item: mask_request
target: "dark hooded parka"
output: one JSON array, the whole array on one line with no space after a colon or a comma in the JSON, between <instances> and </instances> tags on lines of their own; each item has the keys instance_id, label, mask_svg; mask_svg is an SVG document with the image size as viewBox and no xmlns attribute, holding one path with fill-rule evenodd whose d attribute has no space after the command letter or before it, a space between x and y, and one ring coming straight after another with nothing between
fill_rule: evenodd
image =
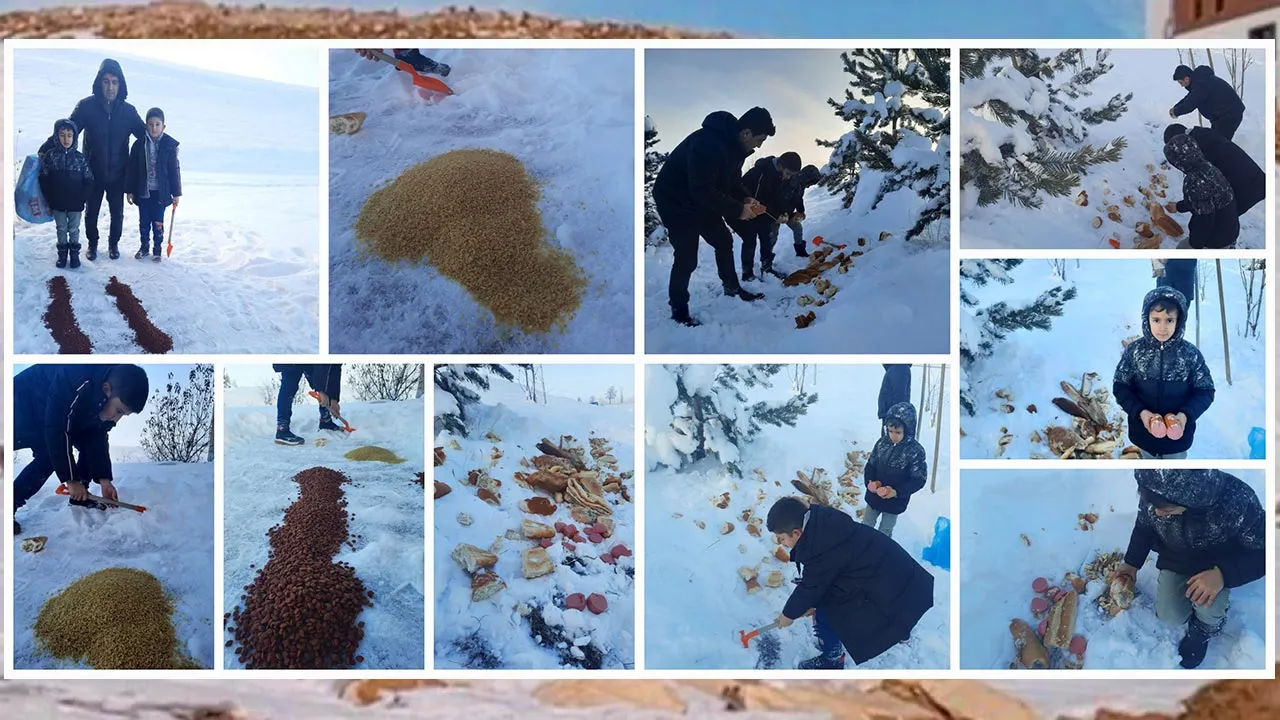
<instances>
[{"instance_id":1,"label":"dark hooded parka","mask_svg":"<svg viewBox=\"0 0 1280 720\"><path fill-rule=\"evenodd\" d=\"M1218 249L1229 247L1237 241L1240 227L1235 196L1231 184L1223 172L1206 158L1195 140L1186 134L1172 136L1164 145L1164 155L1171 164L1183 173L1183 199L1176 204L1180 212L1191 212L1188 241L1192 248L1201 249L1205 248Z\"/></svg>"},{"instance_id":2,"label":"dark hooded parka","mask_svg":"<svg viewBox=\"0 0 1280 720\"><path fill-rule=\"evenodd\" d=\"M883 423L896 422L904 426L904 438L895 445L889 438L887 427L883 426L881 436L876 442L864 469L864 483L876 481L895 490L897 495L884 499L870 490L866 494L867 506L883 513L900 514L906 511L911 495L923 488L927 480L927 462L925 450L916 438L917 418L914 406L906 402L901 402L890 407Z\"/></svg>"},{"instance_id":3,"label":"dark hooded parka","mask_svg":"<svg viewBox=\"0 0 1280 720\"><path fill-rule=\"evenodd\" d=\"M102 62L93 82L92 94L77 103L69 118L84 135L82 150L89 163L99 187L124 182L129 157L129 140L131 136L141 140L145 134L145 124L135 107L127 102L128 86L119 63L111 58ZM119 90L113 102L107 103L102 86L102 78L108 74L115 75L119 81Z\"/></svg>"},{"instance_id":4,"label":"dark hooded parka","mask_svg":"<svg viewBox=\"0 0 1280 720\"><path fill-rule=\"evenodd\" d=\"M1210 128L1194 127L1189 130L1181 124L1172 124L1165 130L1166 141L1175 135L1186 134L1193 139L1206 159L1223 173L1231 188L1235 198L1237 215L1243 215L1264 199L1266 190L1266 173L1245 150ZM1179 203L1178 212L1191 212L1190 204Z\"/></svg>"},{"instance_id":5,"label":"dark hooded parka","mask_svg":"<svg viewBox=\"0 0 1280 720\"><path fill-rule=\"evenodd\" d=\"M1142 336L1124 349L1113 378L1113 397L1126 412L1130 439L1135 445L1153 455L1172 455L1186 452L1193 443L1198 419L1210 406L1214 398L1215 390L1210 371L1200 351L1184 338L1187 321L1187 302L1183 295L1171 287L1156 287L1146 294L1142 307ZM1143 409L1159 414L1183 413L1188 417L1183 436L1177 440L1153 437L1140 419ZM1177 309L1177 319L1174 333L1168 341L1161 342L1152 335L1149 319L1152 307L1157 303Z\"/></svg>"}]
</instances>

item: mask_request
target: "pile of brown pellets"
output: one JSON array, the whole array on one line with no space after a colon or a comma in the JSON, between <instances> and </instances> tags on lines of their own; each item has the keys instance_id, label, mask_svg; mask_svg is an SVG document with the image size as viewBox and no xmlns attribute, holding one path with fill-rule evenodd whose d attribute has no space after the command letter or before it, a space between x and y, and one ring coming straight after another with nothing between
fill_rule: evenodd
<instances>
[{"instance_id":1,"label":"pile of brown pellets","mask_svg":"<svg viewBox=\"0 0 1280 720\"><path fill-rule=\"evenodd\" d=\"M537 206L538 189L516 157L495 150L467 149L444 153L407 170L394 181L373 194L363 208L354 230L364 246L388 261L428 262L467 290L475 300L492 312L498 324L533 333L545 333L568 322L580 305L587 281L571 254L548 242Z\"/></svg>"},{"instance_id":2,"label":"pile of brown pellets","mask_svg":"<svg viewBox=\"0 0 1280 720\"><path fill-rule=\"evenodd\" d=\"M284 521L267 532L271 548L268 561L251 584L246 586L241 605L228 617L233 623L226 628L233 638L227 642L247 669L346 669L365 660L356 653L364 634L364 623L357 620L364 607L372 605L373 592L366 589L350 564L333 562L333 557L348 540L348 515L342 485L351 481L343 474L321 466L299 472L293 479L300 485L300 496L285 512Z\"/></svg>"},{"instance_id":3,"label":"pile of brown pellets","mask_svg":"<svg viewBox=\"0 0 1280 720\"><path fill-rule=\"evenodd\" d=\"M171 618L174 609L159 580L147 572L128 568L109 568L81 578L44 604L35 623L34 631L41 648L56 658L87 663L95 669L192 669L195 664L181 652Z\"/></svg>"}]
</instances>

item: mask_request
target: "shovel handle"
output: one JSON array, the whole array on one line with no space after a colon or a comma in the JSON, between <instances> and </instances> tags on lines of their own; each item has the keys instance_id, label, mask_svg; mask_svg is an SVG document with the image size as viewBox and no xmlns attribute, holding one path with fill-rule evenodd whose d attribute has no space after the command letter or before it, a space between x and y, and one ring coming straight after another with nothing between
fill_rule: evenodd
<instances>
[{"instance_id":1,"label":"shovel handle","mask_svg":"<svg viewBox=\"0 0 1280 720\"><path fill-rule=\"evenodd\" d=\"M453 94L452 90L440 80L421 75L412 65L380 50L370 50L371 54L380 61L393 65L396 69L409 74L414 85L420 88L449 95Z\"/></svg>"},{"instance_id":2,"label":"shovel handle","mask_svg":"<svg viewBox=\"0 0 1280 720\"><path fill-rule=\"evenodd\" d=\"M340 422L342 422L344 431L348 433L354 432L355 428L351 427L347 421L341 415L333 414ZM312 390L308 394L318 401L320 401L320 394L316 391Z\"/></svg>"},{"instance_id":3,"label":"shovel handle","mask_svg":"<svg viewBox=\"0 0 1280 720\"><path fill-rule=\"evenodd\" d=\"M98 502L120 508L132 510L141 513L145 512L148 508L144 506L128 504L117 500L112 500L89 493L88 497ZM56 494L64 496L70 496L69 490L65 484L60 484L56 490Z\"/></svg>"}]
</instances>

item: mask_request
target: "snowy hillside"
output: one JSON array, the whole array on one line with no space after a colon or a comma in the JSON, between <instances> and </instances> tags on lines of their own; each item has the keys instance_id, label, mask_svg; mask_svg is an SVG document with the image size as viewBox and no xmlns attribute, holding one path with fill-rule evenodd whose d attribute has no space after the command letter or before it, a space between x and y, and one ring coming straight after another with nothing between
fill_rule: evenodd
<instances>
[{"instance_id":1,"label":"snowy hillside","mask_svg":"<svg viewBox=\"0 0 1280 720\"><path fill-rule=\"evenodd\" d=\"M690 281L690 312L703 326L689 329L672 322L668 297L668 283L673 262L672 248L666 244L645 250L645 313L646 351L650 353L742 353L767 351L792 353L947 354L950 324L948 231L945 222L934 233L907 243L900 238L913 224L923 202L912 190L900 190L887 197L874 212L869 209L879 185L868 171L852 209L844 210L838 197L819 187L811 188L805 198L807 217L803 225L809 253L818 250L813 238L849 246L834 254L863 252L843 274L835 266L821 275L839 290L823 308L801 304L800 298L821 299L813 283L787 287L773 276L742 284L748 291L765 293L765 298L752 303L724 295L711 248L700 240L698 268ZM782 227L776 249L775 268L786 274L805 268L809 260L795 257L790 228ZM814 311L814 323L798 330L796 317ZM741 274L741 239L735 235L735 266Z\"/></svg>"},{"instance_id":2,"label":"snowy hillside","mask_svg":"<svg viewBox=\"0 0 1280 720\"><path fill-rule=\"evenodd\" d=\"M1037 472L967 471L962 476L960 553L962 558L961 633L961 667L965 669L1006 669L1015 655L1008 622L1016 617L1036 626L1028 605L1034 596L1031 583L1039 577L1058 584L1068 571L1085 577L1085 566L1099 554L1125 551L1137 516L1137 493L1132 472L1122 470ZM1155 617L1156 573L1154 553L1138 576L1134 606L1112 618L1095 605L1106 583L1091 579L1081 597L1073 633L1087 639L1084 669L1177 669L1179 660L1177 646L1186 628L1166 626ZM1266 665L1266 584L1275 580L1267 578L1230 591L1230 608L1223 634L1211 641L1202 669L1261 669ZM1235 475L1251 486L1265 502L1265 478L1260 471L1234 471ZM1089 514L1096 515L1096 523L1080 519Z\"/></svg>"},{"instance_id":3,"label":"snowy hillside","mask_svg":"<svg viewBox=\"0 0 1280 720\"><path fill-rule=\"evenodd\" d=\"M131 288L154 327L171 338L173 353L315 352L318 347L318 207L315 90L118 56L128 84L128 100L143 114L154 105L164 109L167 133L180 142L183 194L178 211L166 212L166 242L173 241L173 253L158 264L133 259L139 245L138 210L126 202L119 260L107 258L109 216L105 201L98 222L101 237L97 262L84 261L89 242L81 229L82 268L56 270L56 233L53 223L32 225L14 218L15 352L58 353L58 346L43 319L51 301L48 281L57 275L68 279L73 316L97 353L144 353L107 286L112 276ZM22 50L14 52L14 125L15 169L49 137L55 120L68 116L78 100L88 95L103 53L64 49Z\"/></svg>"},{"instance_id":4,"label":"snowy hillside","mask_svg":"<svg viewBox=\"0 0 1280 720\"><path fill-rule=\"evenodd\" d=\"M734 477L711 456L676 472L670 468L672 443L684 445L671 430L675 383L663 365L646 367L646 568L665 580L646 585L646 667L665 669L750 669L769 666L758 640L744 650L737 634L771 623L786 604L796 566L774 555L779 547L763 522L775 500L798 494L791 484L799 471L810 477L821 467L833 499L839 493L842 511L854 515L865 506L861 466L847 484L836 476L848 471L848 453L863 463L882 432L875 403L883 372L881 365L853 366L819 365L816 380L806 380L802 389L819 397L793 427L765 426L761 434L735 452L743 477ZM938 374L934 366L926 391L927 412L920 413L919 439L925 450L931 476L936 468L936 493L926 487L912 496L907 511L900 517L892 537L934 576L934 607L920 620L906 645L898 645L864 665L845 664L848 669L933 669L949 667L950 572L920 560L923 550L933 542L935 521L950 514L949 392L938 415ZM775 668L789 669L818 653L810 620L802 620L775 635L781 641ZM799 380L778 378L774 388L747 390L748 403L782 401L798 388ZM689 388L714 376L715 366L694 366L684 378ZM749 594L738 568L756 568L762 590ZM917 365L912 372L912 404L918 406L924 369ZM942 436L938 458L933 455L938 420ZM781 572L780 587L768 587L770 574Z\"/></svg>"},{"instance_id":5,"label":"snowy hillside","mask_svg":"<svg viewBox=\"0 0 1280 720\"><path fill-rule=\"evenodd\" d=\"M630 353L634 342L634 167L633 53L613 50L423 51L428 56L453 67L446 81L456 94L435 102L416 94L407 76L385 64L368 61L345 49L330 54L330 112L366 112L369 117L356 135L330 137L330 338L333 352L449 352ZM369 195L410 168L449 151L471 148L505 151L519 159L540 190L538 206L546 241L570 253L588 280L582 302L563 332L531 333L498 326L492 313L459 284L428 265L394 265L361 252L354 235L354 226ZM496 273L505 269L501 245L475 248L473 258Z\"/></svg>"},{"instance_id":6,"label":"snowy hillside","mask_svg":"<svg viewBox=\"0 0 1280 720\"><path fill-rule=\"evenodd\" d=\"M1064 261L1028 260L1008 273L1014 282L976 287L962 278L962 288L979 300L978 310L1002 301L1019 308L1049 289L1062 285L1076 288L1079 295L1063 304L1063 316L1053 318L1050 330L1016 330L995 344L992 356L980 358L962 371L977 413L973 418L962 413L961 454L968 458L1044 459L1061 457L1066 447L1050 435L1050 427L1071 428L1073 418L1054 404L1054 398L1069 397L1060 384L1065 382L1078 389L1085 374L1096 373L1088 382L1093 390L1106 390L1109 420L1125 424L1109 457L1119 458L1129 443L1124 412L1110 396L1114 372L1126 342L1142 334L1142 299L1155 285L1150 260ZM1183 338L1198 346L1210 370L1216 391L1212 405L1198 421L1190 458L1245 459L1250 456L1249 435L1254 427L1266 427L1266 354L1264 333L1273 327L1264 312L1258 323L1258 337L1242 336L1246 315L1246 290L1240 272L1241 260L1221 260L1232 382L1227 381L1215 260L1202 260L1196 265L1203 285L1199 313L1191 309ZM972 308L961 311L962 344L975 343L982 334ZM1255 297L1262 277L1255 278Z\"/></svg>"},{"instance_id":7,"label":"snowy hillside","mask_svg":"<svg viewBox=\"0 0 1280 720\"><path fill-rule=\"evenodd\" d=\"M1167 190L1155 187L1166 196L1153 198L1162 204L1182 199L1183 173L1165 165L1163 133L1166 126L1176 122L1190 128L1202 124L1197 113L1171 119L1168 111L1187 94L1172 78L1174 67L1187 62L1174 50L1115 50L1109 57L1115 68L1085 86L1092 95L1067 103L1078 109L1104 107L1113 96L1133 93L1126 110L1117 120L1089 126L1085 142L1099 148L1119 136L1128 141L1119 160L1091 166L1080 176L1081 184L1060 198L1041 193L1043 208L1018 207L1006 198L986 206L979 206L974 174L967 167L961 174L961 236L965 248L1109 248L1113 236L1125 250L1134 247L1136 223L1151 220L1141 191L1151 188L1154 175L1163 175ZM962 154L976 151L989 163L1010 164L1000 158L999 145L1012 143L1022 158L1035 151L1034 139L1021 119L1009 128L979 106L996 98L1038 117L1051 114L1066 126L1080 124L1073 113L1050 109L1044 84L1011 70L996 78L994 68L1009 65L1005 60L992 65L982 78L963 80L960 87L960 142ZM1260 50L1253 50L1244 85L1245 119L1232 140L1265 169L1267 157L1265 74ZM1265 200L1240 218L1239 248L1265 248ZM1215 74L1229 80L1222 50L1214 52ZM1082 143L1059 141L1052 148L1060 151L1077 150ZM1066 68L1051 82L1062 86L1074 72ZM1158 234L1167 250L1187 235L1173 238ZM1194 65L1207 64L1204 49L1196 49ZM1172 214L1185 229L1190 214ZM1080 190L1088 194L1086 207L1076 203ZM1115 206L1119 223L1107 217L1109 207ZM1050 57L1061 50L1040 50L1042 56ZM1094 217L1101 218L1100 228L1093 227ZM1084 53L1092 61L1092 50Z\"/></svg>"},{"instance_id":8,"label":"snowy hillside","mask_svg":"<svg viewBox=\"0 0 1280 720\"><path fill-rule=\"evenodd\" d=\"M14 666L19 669L75 667L41 653L32 629L45 602L82 577L112 567L136 568L150 573L159 580L175 605L172 619L179 644L191 658L208 670L214 668L213 471L213 464L118 463L112 468L121 501L148 507L144 514L122 509L101 511L69 506L67 497L56 495L57 479L52 477L37 496L16 514L24 533L14 538ZM22 551L23 539L46 536L48 544L38 553ZM32 461L29 450L16 453L15 474ZM89 490L98 495L97 485Z\"/></svg>"},{"instance_id":9,"label":"snowy hillside","mask_svg":"<svg viewBox=\"0 0 1280 720\"><path fill-rule=\"evenodd\" d=\"M545 669L563 667L618 670L634 668L634 509L634 407L628 404L598 406L552 396L543 404L532 404L514 384L496 382L469 411L469 437L440 432L434 442L445 461L435 468L435 667L445 669ZM468 574L453 556L464 545L494 553L486 563L493 569ZM585 473L573 471L574 461L554 457L542 448L572 453L580 446ZM494 576L506 586L487 599L472 592ZM442 394L437 390L436 413L442 412ZM554 482L567 483L567 488L558 495ZM598 522L606 526L606 533L596 534Z\"/></svg>"},{"instance_id":10,"label":"snowy hillside","mask_svg":"<svg viewBox=\"0 0 1280 720\"><path fill-rule=\"evenodd\" d=\"M227 407L221 436L225 445L224 554L224 600L226 613L243 604L244 586L251 584L264 568L270 548L266 532L281 522L282 513L299 498L299 485L292 480L299 472L320 466L345 474L350 482L340 486L347 516L345 533L351 545L344 541L333 562L350 564L374 603L357 616L364 627L356 669L419 669L424 667L424 491L415 478L424 469L422 400L399 402L344 402L342 413L356 430L348 435L317 430L318 414L314 401L294 406L292 428L307 444L294 447L274 444L275 408L267 406ZM346 459L346 454L365 445L387 449L406 462L398 464ZM231 645L226 645L224 662L227 669L242 668ZM233 637L226 632L223 645Z\"/></svg>"}]
</instances>

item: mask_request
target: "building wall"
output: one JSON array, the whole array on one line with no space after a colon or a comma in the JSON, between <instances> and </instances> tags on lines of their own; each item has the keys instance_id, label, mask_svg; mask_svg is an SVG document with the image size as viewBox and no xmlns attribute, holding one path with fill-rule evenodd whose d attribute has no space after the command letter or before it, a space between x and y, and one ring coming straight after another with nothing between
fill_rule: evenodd
<instances>
[{"instance_id":1,"label":"building wall","mask_svg":"<svg viewBox=\"0 0 1280 720\"><path fill-rule=\"evenodd\" d=\"M1272 23L1280 25L1280 0L1226 0L1228 16L1234 15L1238 8L1257 7L1257 10L1209 25L1195 28L1182 33L1176 37L1203 39L1248 39L1252 29ZM1175 5L1182 6L1184 14L1190 0L1147 0L1147 12L1146 29L1148 38L1164 38L1173 37L1173 24L1175 13ZM1215 0L1204 0L1205 8L1212 8Z\"/></svg>"}]
</instances>

